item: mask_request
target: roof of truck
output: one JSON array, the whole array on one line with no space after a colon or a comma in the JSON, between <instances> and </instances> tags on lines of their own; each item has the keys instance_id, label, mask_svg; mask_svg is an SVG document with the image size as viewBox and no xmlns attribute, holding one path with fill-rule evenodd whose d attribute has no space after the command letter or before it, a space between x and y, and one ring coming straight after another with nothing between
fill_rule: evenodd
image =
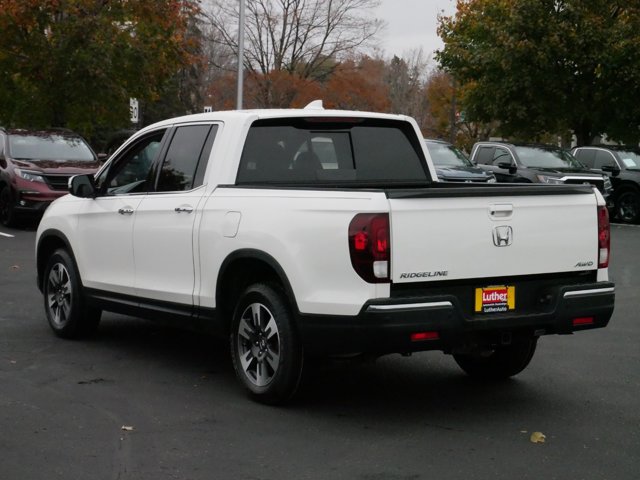
<instances>
[{"instance_id":1,"label":"roof of truck","mask_svg":"<svg viewBox=\"0 0 640 480\"><path fill-rule=\"evenodd\" d=\"M403 115L385 113L343 110L324 109L321 101L313 101L304 108L300 109L259 109L237 110L220 111L205 113L201 113L167 119L148 126L144 130L152 129L163 126L181 123L208 121L235 121L252 118L258 119L269 118L306 117L323 117L330 118L335 117L342 118L357 117L402 120L406 120L410 117Z\"/></svg>"}]
</instances>

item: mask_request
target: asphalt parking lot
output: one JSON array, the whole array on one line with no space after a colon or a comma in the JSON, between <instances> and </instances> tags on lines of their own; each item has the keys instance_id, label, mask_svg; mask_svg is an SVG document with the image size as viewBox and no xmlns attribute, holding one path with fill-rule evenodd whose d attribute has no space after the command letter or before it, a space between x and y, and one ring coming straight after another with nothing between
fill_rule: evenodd
<instances>
[{"instance_id":1,"label":"asphalt parking lot","mask_svg":"<svg viewBox=\"0 0 640 480\"><path fill-rule=\"evenodd\" d=\"M616 310L608 328L569 336L542 338L531 366L515 379L497 386L475 383L462 374L451 358L435 352L405 358L394 354L371 364L336 363L310 369L297 401L284 408L266 407L250 402L236 382L225 342L106 313L98 337L85 341L66 341L54 337L45 321L41 296L35 285L33 250L35 233L32 228L13 230L0 227L0 478L4 480L41 479L350 479L373 480L444 479L587 479L636 480L640 471L640 249L640 227L613 226L611 275L616 283ZM533 432L543 432L546 443L531 443Z\"/></svg>"}]
</instances>

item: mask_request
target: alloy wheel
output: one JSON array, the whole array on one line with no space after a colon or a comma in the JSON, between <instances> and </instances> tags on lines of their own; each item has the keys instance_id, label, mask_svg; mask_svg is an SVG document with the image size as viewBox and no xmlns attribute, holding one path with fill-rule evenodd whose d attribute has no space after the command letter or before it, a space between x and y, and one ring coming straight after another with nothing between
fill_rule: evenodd
<instances>
[{"instance_id":1,"label":"alloy wheel","mask_svg":"<svg viewBox=\"0 0 640 480\"><path fill-rule=\"evenodd\" d=\"M272 381L278 371L280 364L280 334L274 317L269 309L263 303L251 303L244 311L241 316L238 328L237 343L239 360L243 371L249 381L257 387L264 387Z\"/></svg>"},{"instance_id":2,"label":"alloy wheel","mask_svg":"<svg viewBox=\"0 0 640 480\"><path fill-rule=\"evenodd\" d=\"M61 263L56 263L51 269L47 281L47 287L46 291L48 308L53 322L57 327L63 327L69 319L71 314L72 298L72 288L70 276L65 266Z\"/></svg>"},{"instance_id":3,"label":"alloy wheel","mask_svg":"<svg viewBox=\"0 0 640 480\"><path fill-rule=\"evenodd\" d=\"M620 219L626 222L631 222L636 220L640 214L640 195L630 191L621 194L618 203L618 215Z\"/></svg>"}]
</instances>

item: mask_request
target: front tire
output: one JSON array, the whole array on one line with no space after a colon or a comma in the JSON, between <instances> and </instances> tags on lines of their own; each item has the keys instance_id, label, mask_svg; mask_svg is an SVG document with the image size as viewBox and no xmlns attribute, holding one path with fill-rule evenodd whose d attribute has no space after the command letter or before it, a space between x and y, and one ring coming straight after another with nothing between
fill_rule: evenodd
<instances>
[{"instance_id":1,"label":"front tire","mask_svg":"<svg viewBox=\"0 0 640 480\"><path fill-rule=\"evenodd\" d=\"M233 315L230 339L233 364L237 377L248 391L252 398L262 403L273 404L283 403L292 398L298 387L302 372L303 356L302 349L294 319L285 295L277 286L270 284L255 284L246 289L240 297Z\"/></svg>"},{"instance_id":2,"label":"front tire","mask_svg":"<svg viewBox=\"0 0 640 480\"><path fill-rule=\"evenodd\" d=\"M98 326L101 315L101 310L87 306L81 290L81 284L75 263L66 250L59 249L52 254L47 263L44 273L44 283L43 287L45 312L50 326L56 335L63 338L77 338L94 333Z\"/></svg>"},{"instance_id":3,"label":"front tire","mask_svg":"<svg viewBox=\"0 0 640 480\"><path fill-rule=\"evenodd\" d=\"M0 190L0 223L8 227L12 227L16 225L17 217L14 204L9 186L5 185Z\"/></svg>"},{"instance_id":4,"label":"front tire","mask_svg":"<svg viewBox=\"0 0 640 480\"><path fill-rule=\"evenodd\" d=\"M537 338L515 341L509 345L497 347L491 351L487 352L470 354L454 354L454 358L456 362L462 369L467 374L472 377L487 380L499 380L508 378L516 375L524 370L528 365L532 359L536 349L537 343Z\"/></svg>"},{"instance_id":5,"label":"front tire","mask_svg":"<svg viewBox=\"0 0 640 480\"><path fill-rule=\"evenodd\" d=\"M624 190L619 195L616 201L616 215L622 222L635 224L640 222L640 192L633 190Z\"/></svg>"}]
</instances>

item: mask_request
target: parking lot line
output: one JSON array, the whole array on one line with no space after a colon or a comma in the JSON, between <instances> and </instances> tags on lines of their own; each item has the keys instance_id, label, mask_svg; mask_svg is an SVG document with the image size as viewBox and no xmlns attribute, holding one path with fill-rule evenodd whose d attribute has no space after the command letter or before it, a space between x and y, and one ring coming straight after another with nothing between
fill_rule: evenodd
<instances>
[{"instance_id":1,"label":"parking lot line","mask_svg":"<svg viewBox=\"0 0 640 480\"><path fill-rule=\"evenodd\" d=\"M2 236L10 238L14 238L14 235L9 234L2 232L0 232L0 236Z\"/></svg>"}]
</instances>

